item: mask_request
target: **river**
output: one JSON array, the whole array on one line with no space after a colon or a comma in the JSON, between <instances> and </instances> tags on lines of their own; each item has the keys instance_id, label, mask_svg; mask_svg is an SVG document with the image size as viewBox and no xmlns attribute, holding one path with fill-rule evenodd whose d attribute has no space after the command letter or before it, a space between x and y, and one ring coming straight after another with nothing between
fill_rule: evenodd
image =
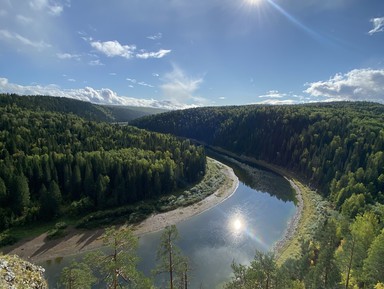
<instances>
[{"instance_id":1,"label":"river","mask_svg":"<svg viewBox=\"0 0 384 289\"><path fill-rule=\"evenodd\" d=\"M288 181L276 174L262 169L239 166L232 163L235 173L239 177L240 183L235 193L228 199L216 206L200 214L177 224L180 238L178 245L190 261L191 272L189 288L221 288L221 285L231 278L231 265L233 261L237 263L248 264L253 260L256 250L267 251L271 250L276 242L282 238L290 220L295 213L296 207L293 200L294 195ZM141 259L139 267L145 274L149 274L156 264L156 251L162 231L143 235L139 238L139 248L138 253ZM58 258L42 265L46 268L46 274L50 287L54 289L60 272L74 257ZM159 278L156 285L163 288L166 281Z\"/></svg>"}]
</instances>

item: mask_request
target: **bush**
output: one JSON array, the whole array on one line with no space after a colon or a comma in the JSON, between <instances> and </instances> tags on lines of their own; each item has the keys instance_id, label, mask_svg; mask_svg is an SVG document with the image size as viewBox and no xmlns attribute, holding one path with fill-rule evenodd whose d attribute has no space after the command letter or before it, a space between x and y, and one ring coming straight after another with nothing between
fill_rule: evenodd
<instances>
[{"instance_id":1,"label":"bush","mask_svg":"<svg viewBox=\"0 0 384 289\"><path fill-rule=\"evenodd\" d=\"M11 245L15 244L18 240L18 238L14 236L9 234L10 233L4 233L0 235L0 247Z\"/></svg>"}]
</instances>

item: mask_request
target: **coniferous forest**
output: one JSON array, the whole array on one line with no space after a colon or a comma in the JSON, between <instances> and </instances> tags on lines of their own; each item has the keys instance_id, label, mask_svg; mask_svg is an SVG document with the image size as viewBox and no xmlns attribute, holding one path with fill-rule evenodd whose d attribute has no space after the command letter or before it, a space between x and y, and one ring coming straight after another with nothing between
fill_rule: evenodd
<instances>
[{"instance_id":1,"label":"coniferous forest","mask_svg":"<svg viewBox=\"0 0 384 289\"><path fill-rule=\"evenodd\" d=\"M232 264L233 278L224 288L384 288L384 244L384 106L376 103L346 102L282 106L259 105L197 108L146 116L123 125L119 123L122 111L65 100L47 98L29 99L13 95L0 95L0 206L1 230L14 226L52 219L64 214L80 215L84 213L112 208L158 197L183 188L200 180L206 169L204 147L192 145L190 141L176 138L176 136L194 139L211 147L221 148L236 155L263 161L291 172L327 199L334 211L322 217L322 223L314 226L311 239L302 240L300 254L278 265L274 254L257 252L250 265Z\"/></svg>"},{"instance_id":2,"label":"coniferous forest","mask_svg":"<svg viewBox=\"0 0 384 289\"><path fill-rule=\"evenodd\" d=\"M84 109L81 114L95 115L99 108L89 110L86 104L69 100L45 97L37 101L45 104L46 109L37 109L31 103L29 107L25 105L31 99L22 99L18 96L0 95L0 170L0 230L38 220L50 220L64 213L77 214L125 205L171 193L199 180L205 174L205 154L203 148L194 146L187 140L181 141L172 136L145 131L129 126L84 119L72 113L54 111L65 103L70 103L68 111L80 104ZM52 103L57 103L51 110Z\"/></svg>"}]
</instances>

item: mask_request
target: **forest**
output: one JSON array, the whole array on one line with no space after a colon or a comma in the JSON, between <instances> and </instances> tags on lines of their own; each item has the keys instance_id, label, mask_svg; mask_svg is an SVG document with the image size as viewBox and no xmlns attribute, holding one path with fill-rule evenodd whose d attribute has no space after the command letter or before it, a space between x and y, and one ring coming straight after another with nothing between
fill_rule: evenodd
<instances>
[{"instance_id":1,"label":"forest","mask_svg":"<svg viewBox=\"0 0 384 289\"><path fill-rule=\"evenodd\" d=\"M76 216L89 212L131 204L165 195L196 182L204 176L206 163L204 148L192 145L188 140L179 140L172 136L141 130L130 126L87 120L71 113L35 109L20 104L20 96L0 95L0 171L0 231L13 226L54 219L64 214ZM47 98L46 107L57 101L53 98ZM43 97L39 102L45 102ZM88 113L87 109L81 113Z\"/></svg>"},{"instance_id":2,"label":"forest","mask_svg":"<svg viewBox=\"0 0 384 289\"><path fill-rule=\"evenodd\" d=\"M233 264L234 277L225 288L384 288L384 242L384 106L376 103L358 102L336 102L285 106L259 105L197 108L145 117L134 121L133 125L150 130L172 134L197 140L211 147L218 147L238 155L260 160L287 169L329 201L335 213L327 216L326 221L314 229L313 238L302 241L300 258L288 259L284 264L278 264L272 253L265 254L257 252L254 261L248 266L240 264Z\"/></svg>"},{"instance_id":3,"label":"forest","mask_svg":"<svg viewBox=\"0 0 384 289\"><path fill-rule=\"evenodd\" d=\"M314 230L311 239L301 240L301 251L298 257L289 259L280 265L273 253L256 252L254 260L248 265L232 263L233 277L224 288L330 288L384 288L384 106L376 103L353 102L324 103L283 106L261 105L198 108L161 113L130 121L130 125L120 124L112 113L86 103L81 111L76 111L77 102L47 98L32 101L11 95L0 95L0 205L1 231L13 226L48 220L66 214L77 215L131 204L144 207L140 201L154 198L181 189L200 180L206 171L205 149L183 138L196 140L210 147L222 148L236 155L263 161L288 170L328 200L332 210ZM173 268L186 278L185 261ZM72 270L79 269L76 264L63 274L71 279ZM187 282L182 283L174 288L187 288ZM108 280L113 284L117 285L117 280ZM148 283L144 288L154 288Z\"/></svg>"}]
</instances>

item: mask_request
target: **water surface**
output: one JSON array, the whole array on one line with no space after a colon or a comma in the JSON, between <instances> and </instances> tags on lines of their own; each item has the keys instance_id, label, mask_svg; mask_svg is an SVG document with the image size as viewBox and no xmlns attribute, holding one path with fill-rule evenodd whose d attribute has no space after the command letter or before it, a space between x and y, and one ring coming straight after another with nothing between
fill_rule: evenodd
<instances>
[{"instance_id":1,"label":"water surface","mask_svg":"<svg viewBox=\"0 0 384 289\"><path fill-rule=\"evenodd\" d=\"M237 167L236 172L240 180L239 187L231 197L220 204L200 214L177 224L180 238L178 245L190 261L191 272L189 288L219 288L223 283L231 278L231 262L247 264L253 259L256 250L266 251L271 250L276 242L282 238L289 221L294 214L296 209L294 202L287 197L281 196L292 196L292 190L285 179L271 172L257 169L243 170ZM149 275L156 264L156 252L162 231L146 234L140 237L138 253L141 259L139 268ZM43 264L46 269L46 275L50 285L54 285L63 266L67 265L74 257L68 257L59 261L53 261L48 264ZM163 288L165 281L158 277L157 284ZM262 180L263 186L260 186L260 182L253 182L252 178ZM242 180L246 180L247 186Z\"/></svg>"}]
</instances>

